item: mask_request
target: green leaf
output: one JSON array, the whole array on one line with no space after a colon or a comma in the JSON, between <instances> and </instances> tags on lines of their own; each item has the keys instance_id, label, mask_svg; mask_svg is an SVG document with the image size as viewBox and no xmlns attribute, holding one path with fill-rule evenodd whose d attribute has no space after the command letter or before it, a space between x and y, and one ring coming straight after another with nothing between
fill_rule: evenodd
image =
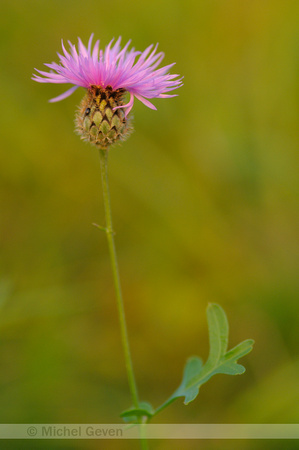
<instances>
[{"instance_id":1,"label":"green leaf","mask_svg":"<svg viewBox=\"0 0 299 450\"><path fill-rule=\"evenodd\" d=\"M215 374L223 374L236 375L244 373L245 368L236 362L251 351L254 341L249 339L242 342L229 351L227 351L228 343L229 328L227 318L223 309L218 304L209 304L207 310L210 350L208 358L204 365L199 357L192 357L188 359L185 367L182 381L180 386L164 404L156 410L156 413L163 409L178 397L185 397L184 403L187 404L194 400L197 396L201 385L205 383Z\"/></svg>"},{"instance_id":2,"label":"green leaf","mask_svg":"<svg viewBox=\"0 0 299 450\"><path fill-rule=\"evenodd\" d=\"M210 347L210 351L208 359L205 365L212 366L226 353L228 344L228 338L229 328L227 319L226 315L223 310L219 305L215 304L209 304L207 308L207 313Z\"/></svg>"},{"instance_id":3,"label":"green leaf","mask_svg":"<svg viewBox=\"0 0 299 450\"><path fill-rule=\"evenodd\" d=\"M155 412L153 408L149 403L145 402L140 402L139 404L139 408L137 408L133 407L127 410L123 411L120 415L124 420L126 422L137 422L139 417L147 417L147 419L149 419L153 416Z\"/></svg>"},{"instance_id":4,"label":"green leaf","mask_svg":"<svg viewBox=\"0 0 299 450\"><path fill-rule=\"evenodd\" d=\"M201 359L195 356L196 357L191 357L188 359L186 364L184 370L182 385L186 388L191 380L202 370L203 363ZM199 387L195 386L194 387L188 390L188 393L186 390L186 399L187 403L191 402L193 400L197 397L199 391Z\"/></svg>"}]
</instances>

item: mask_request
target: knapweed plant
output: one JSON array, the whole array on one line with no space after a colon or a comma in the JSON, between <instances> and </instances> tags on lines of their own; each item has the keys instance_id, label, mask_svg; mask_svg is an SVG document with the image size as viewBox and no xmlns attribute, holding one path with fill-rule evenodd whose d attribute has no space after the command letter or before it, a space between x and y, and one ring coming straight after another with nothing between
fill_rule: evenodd
<instances>
[{"instance_id":1,"label":"knapweed plant","mask_svg":"<svg viewBox=\"0 0 299 450\"><path fill-rule=\"evenodd\" d=\"M142 52L129 49L130 41L121 49L120 38L113 44L113 40L107 45L104 51L99 49L99 40L92 47L92 34L86 48L78 38L78 50L69 41L70 51L66 50L62 42L63 55L58 53L60 63L44 64L50 68L50 72L36 70L40 75L34 75L33 80L42 83L73 84L70 89L49 102L59 101L68 97L79 87L86 88L86 93L76 114L76 130L84 140L99 148L106 225L102 229L106 232L110 255L117 302L126 367L133 406L121 414L124 420L130 422L146 422L179 397L183 397L186 405L197 397L200 386L208 381L213 375L222 373L233 375L242 374L246 369L237 363L238 359L251 352L253 340L246 340L228 351L228 321L222 308L216 304L208 304L207 315L210 347L209 356L204 365L198 356L189 358L185 366L181 383L162 405L155 409L147 402L140 402L135 379L129 343L115 246L111 212L107 165L110 148L113 144L126 139L132 130L130 114L135 97L151 109L157 108L147 99L175 97L170 92L182 86L182 78L175 74L169 74L169 70L174 64L158 68L164 56L162 52L157 53L157 46L151 45ZM125 98L129 94L127 104Z\"/></svg>"}]
</instances>

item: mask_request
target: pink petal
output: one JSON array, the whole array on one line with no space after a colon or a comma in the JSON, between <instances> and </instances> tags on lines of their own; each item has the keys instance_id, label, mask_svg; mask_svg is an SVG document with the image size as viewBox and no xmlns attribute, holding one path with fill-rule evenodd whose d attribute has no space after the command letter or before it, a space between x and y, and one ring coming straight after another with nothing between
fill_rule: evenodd
<instances>
[{"instance_id":1,"label":"pink petal","mask_svg":"<svg viewBox=\"0 0 299 450\"><path fill-rule=\"evenodd\" d=\"M157 108L150 102L146 99L141 96L142 95L134 94L136 98L142 102L144 104L150 108L150 109L157 110Z\"/></svg>"},{"instance_id":2,"label":"pink petal","mask_svg":"<svg viewBox=\"0 0 299 450\"><path fill-rule=\"evenodd\" d=\"M62 94L57 97L51 99L48 101L52 103L60 101L70 96L78 87L79 86L74 86Z\"/></svg>"}]
</instances>

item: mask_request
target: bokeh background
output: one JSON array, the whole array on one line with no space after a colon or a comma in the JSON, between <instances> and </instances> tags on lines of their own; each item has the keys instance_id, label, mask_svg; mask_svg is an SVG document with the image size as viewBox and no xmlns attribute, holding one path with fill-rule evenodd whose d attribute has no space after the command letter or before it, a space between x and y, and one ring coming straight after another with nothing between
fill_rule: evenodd
<instances>
[{"instance_id":1,"label":"bokeh background","mask_svg":"<svg viewBox=\"0 0 299 450\"><path fill-rule=\"evenodd\" d=\"M105 234L91 225L104 222L98 155L96 149L82 142L74 133L74 112L84 93L83 88L61 103L49 104L47 100L64 92L66 86L37 84L30 79L34 67L43 69L43 63L56 61L61 38L75 43L79 35L86 44L92 31L104 47L114 37L123 36L123 43L132 38L135 48L142 50L156 41L165 53L165 65L177 61L173 71L186 77L175 99L153 100L159 110L153 111L136 101L134 110L135 131L127 142L111 150L109 171L116 238L133 359L141 398L157 407L178 387L186 357L195 354L207 358L208 344L205 311L208 301L221 303L229 318L231 347L247 337L256 340L254 351L241 361L248 370L240 377L216 376L203 387L197 400L186 407L179 400L157 417L154 423L296 423L299 417L298 346L299 311L297 266L298 260L297 200L296 107L297 32L298 2L274 0L128 1L36 1L1 0L0 13L1 82L0 219L1 270L0 283L0 423L119 423L119 413L131 404L126 377ZM101 441L23 441L22 448L136 449L139 442ZM180 441L153 441L151 449L264 448L266 442ZM20 442L5 442L5 448L20 448ZM278 448L281 443L268 441L267 448ZM284 448L295 448L294 442L284 442Z\"/></svg>"}]
</instances>

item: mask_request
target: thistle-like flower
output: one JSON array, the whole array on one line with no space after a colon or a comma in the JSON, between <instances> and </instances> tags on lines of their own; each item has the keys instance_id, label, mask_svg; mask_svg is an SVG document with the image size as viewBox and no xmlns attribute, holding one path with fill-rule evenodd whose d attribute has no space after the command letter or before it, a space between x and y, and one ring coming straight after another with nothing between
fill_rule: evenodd
<instances>
[{"instance_id":1,"label":"thistle-like flower","mask_svg":"<svg viewBox=\"0 0 299 450\"><path fill-rule=\"evenodd\" d=\"M120 45L121 37L113 44L113 40L107 45L104 51L99 50L99 40L92 46L93 33L86 48L78 37L78 53L75 46L69 42L70 52L66 50L62 41L63 56L58 53L60 64L54 63L44 65L50 68L50 72L42 71L35 69L41 76L34 74L32 79L41 83L72 83L72 87L61 95L50 100L50 102L60 101L68 97L79 87L87 88L87 93L83 99L76 115L76 122L77 130L81 137L102 148L106 148L120 139L124 140L128 135L131 129L129 113L132 109L135 97L151 109L157 109L148 99L153 98L164 98L177 96L167 93L182 86L182 78L178 78L178 74L169 74L168 71L175 63L157 69L164 56L162 52L156 53L157 46L150 45L144 52L137 51L133 48L129 50L130 41L121 49ZM128 103L123 102L127 92L131 95Z\"/></svg>"}]
</instances>

